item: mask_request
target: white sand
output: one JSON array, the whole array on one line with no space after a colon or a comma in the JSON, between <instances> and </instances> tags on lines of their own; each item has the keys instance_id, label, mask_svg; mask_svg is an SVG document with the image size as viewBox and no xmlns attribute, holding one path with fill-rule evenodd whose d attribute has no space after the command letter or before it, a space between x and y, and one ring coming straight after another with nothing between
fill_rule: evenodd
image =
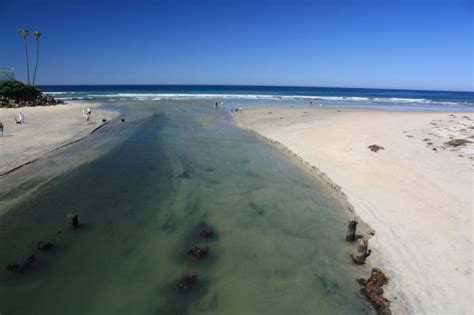
<instances>
[{"instance_id":1,"label":"white sand","mask_svg":"<svg viewBox=\"0 0 474 315\"><path fill-rule=\"evenodd\" d=\"M37 107L25 107L14 109L10 109L0 108L0 120L3 124L5 129L4 136L0 136L0 174L1 174L27 162L40 158L48 154L49 152L70 142L87 136L92 130L102 124L102 118L110 120L118 116L118 112L99 110L95 104L82 103L71 103L64 105ZM82 114L82 109L87 108L89 105L92 109L91 121L88 124ZM15 124L15 118L19 111L25 115L25 124Z\"/></svg>"},{"instance_id":2,"label":"white sand","mask_svg":"<svg viewBox=\"0 0 474 315\"><path fill-rule=\"evenodd\" d=\"M397 314L473 314L473 197L473 175L474 143L454 148L444 145L451 137L474 140L474 113L433 113L393 112L369 110L305 109L271 108L244 109L243 113L233 115L238 124L282 144L324 173L342 189L355 209L355 213L373 228L376 235L368 242L374 253L368 259L373 267L382 267L391 280L386 290L387 297L392 300L392 310ZM373 153L366 148L373 144L381 145L386 149Z\"/></svg>"}]
</instances>

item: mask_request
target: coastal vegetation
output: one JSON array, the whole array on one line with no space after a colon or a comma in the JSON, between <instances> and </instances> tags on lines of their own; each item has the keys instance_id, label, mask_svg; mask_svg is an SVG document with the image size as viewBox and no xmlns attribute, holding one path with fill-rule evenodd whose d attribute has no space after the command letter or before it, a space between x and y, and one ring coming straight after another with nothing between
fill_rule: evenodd
<instances>
[{"instance_id":1,"label":"coastal vegetation","mask_svg":"<svg viewBox=\"0 0 474 315\"><path fill-rule=\"evenodd\" d=\"M0 81L0 107L5 107L9 108L13 107L36 106L55 105L64 103L63 101L57 100L53 97L49 95L44 95L41 90L29 84L25 84L19 81L13 80L7 80L5 81Z\"/></svg>"},{"instance_id":2,"label":"coastal vegetation","mask_svg":"<svg viewBox=\"0 0 474 315\"><path fill-rule=\"evenodd\" d=\"M27 85L17 80L6 80L0 81L0 107L12 108L13 107L36 106L55 105L64 103L63 101L57 100L53 97L49 95L44 95L41 90L35 87L36 79L38 68L40 52L39 41L42 33L37 31L31 32L25 28L21 28L17 33L24 38L25 60L26 60L27 80ZM31 33L36 41L36 59L32 84L30 84L30 74L28 46L28 42L27 38Z\"/></svg>"}]
</instances>

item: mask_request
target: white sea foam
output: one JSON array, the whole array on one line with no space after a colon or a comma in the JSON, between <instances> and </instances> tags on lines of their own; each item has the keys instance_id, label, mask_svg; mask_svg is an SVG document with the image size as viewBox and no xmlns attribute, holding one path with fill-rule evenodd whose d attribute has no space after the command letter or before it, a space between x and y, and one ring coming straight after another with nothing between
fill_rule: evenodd
<instances>
[{"instance_id":1,"label":"white sea foam","mask_svg":"<svg viewBox=\"0 0 474 315\"><path fill-rule=\"evenodd\" d=\"M433 101L425 99L409 98L373 98L373 101L378 102L384 102L403 103L430 103Z\"/></svg>"},{"instance_id":2,"label":"white sea foam","mask_svg":"<svg viewBox=\"0 0 474 315\"><path fill-rule=\"evenodd\" d=\"M172 100L180 101L185 100L224 100L245 101L243 100L256 101L263 100L289 102L302 102L307 103L311 101L318 101L318 104L337 105L360 106L377 106L386 105L419 106L429 105L440 106L473 106L472 102L432 100L421 98L385 97L343 96L309 95L286 95L264 94L236 94L230 93L226 94L214 93L168 93L164 92L152 93L131 93L133 92L103 94L95 93L88 94L85 92L71 92L62 91L58 92L48 92L46 94L57 95L59 99L65 100L82 99L102 99L128 101L130 100L141 101L149 101Z\"/></svg>"},{"instance_id":3,"label":"white sea foam","mask_svg":"<svg viewBox=\"0 0 474 315\"><path fill-rule=\"evenodd\" d=\"M63 91L59 92L44 92L45 94L52 95L63 95L76 94L79 92L68 92Z\"/></svg>"}]
</instances>

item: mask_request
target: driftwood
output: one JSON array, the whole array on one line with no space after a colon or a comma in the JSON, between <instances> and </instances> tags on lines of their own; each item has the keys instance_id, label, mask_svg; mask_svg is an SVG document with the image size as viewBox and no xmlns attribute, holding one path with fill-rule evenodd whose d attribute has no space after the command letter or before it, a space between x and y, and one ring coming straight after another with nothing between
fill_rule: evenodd
<instances>
[{"instance_id":1,"label":"driftwood","mask_svg":"<svg viewBox=\"0 0 474 315\"><path fill-rule=\"evenodd\" d=\"M384 291L382 286L388 283L388 279L385 275L381 270L377 268L373 268L371 272L371 276L367 280L363 279L357 279L358 283L362 286L361 292L373 306L379 315L390 315L391 313L389 307L391 302L383 296Z\"/></svg>"},{"instance_id":2,"label":"driftwood","mask_svg":"<svg viewBox=\"0 0 474 315\"><path fill-rule=\"evenodd\" d=\"M74 229L78 227L79 226L78 215L76 214L68 214L67 217L68 220L71 228Z\"/></svg>"},{"instance_id":3,"label":"driftwood","mask_svg":"<svg viewBox=\"0 0 474 315\"><path fill-rule=\"evenodd\" d=\"M371 250L368 250L368 242L367 240L359 239L357 243L357 254L355 255L351 254L351 257L355 264L365 264L365 261L367 257L371 255Z\"/></svg>"},{"instance_id":4,"label":"driftwood","mask_svg":"<svg viewBox=\"0 0 474 315\"><path fill-rule=\"evenodd\" d=\"M356 235L356 229L358 222L354 220L349 221L349 222L346 234L346 241L355 241Z\"/></svg>"}]
</instances>

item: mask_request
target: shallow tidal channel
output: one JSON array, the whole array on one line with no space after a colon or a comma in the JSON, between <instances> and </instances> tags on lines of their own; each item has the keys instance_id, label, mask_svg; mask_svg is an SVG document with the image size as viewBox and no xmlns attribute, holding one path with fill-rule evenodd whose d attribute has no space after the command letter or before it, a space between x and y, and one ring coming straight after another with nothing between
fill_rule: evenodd
<instances>
[{"instance_id":1,"label":"shallow tidal channel","mask_svg":"<svg viewBox=\"0 0 474 315\"><path fill-rule=\"evenodd\" d=\"M252 134L234 126L227 113L198 102L187 104L169 103L150 103L143 118L123 123L113 122L96 135L57 154L54 158L55 163L70 156L80 157L89 153L86 146L110 143L109 139L120 137L107 152L78 166L56 175L36 189L31 189L33 184L17 186L12 193L21 196L23 189L33 191L1 211L0 220L0 309L1 315L52 314L164 314L372 314L371 310L360 294L355 278L363 276L363 270L351 264L349 256L355 247L344 242L347 215L344 202L323 182L298 167L283 154ZM4 269L8 264L25 261L32 254L37 261L23 273L13 273ZM186 290L178 289L177 283L186 275L197 275L197 280L192 288ZM198 260L191 257L187 252L195 246L208 247L208 256ZM80 226L75 231L68 228L67 213L78 213ZM55 243L49 251L38 251L35 246L40 239ZM204 226L211 227L215 233L214 238L203 238L198 234ZM39 164L42 168L57 167L44 161ZM133 111L133 104L129 104L124 116Z\"/></svg>"}]
</instances>

